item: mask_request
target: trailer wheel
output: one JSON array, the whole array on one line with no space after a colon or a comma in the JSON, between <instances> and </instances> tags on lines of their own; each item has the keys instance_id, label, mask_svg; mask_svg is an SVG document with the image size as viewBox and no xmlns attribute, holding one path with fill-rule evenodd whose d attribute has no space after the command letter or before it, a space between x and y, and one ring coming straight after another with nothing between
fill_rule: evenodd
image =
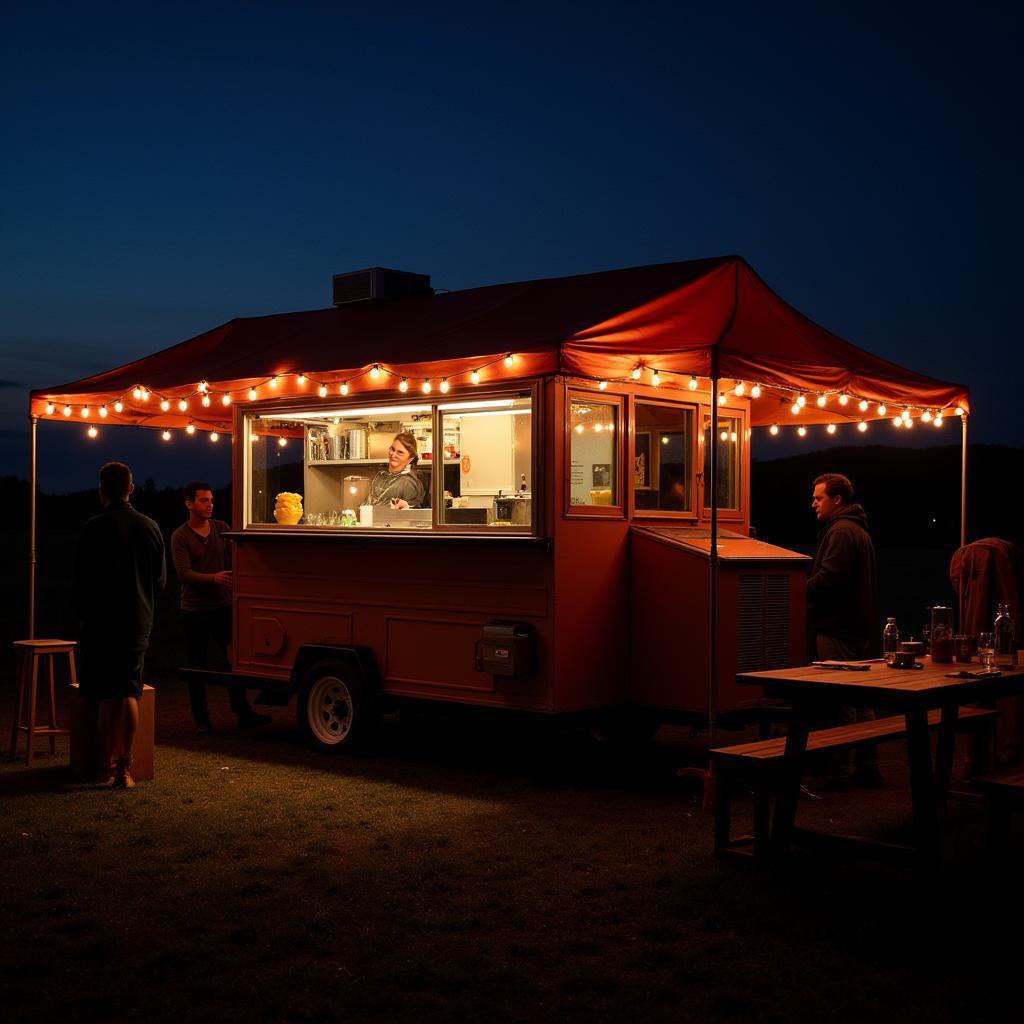
<instances>
[{"instance_id":1,"label":"trailer wheel","mask_svg":"<svg viewBox=\"0 0 1024 1024\"><path fill-rule=\"evenodd\" d=\"M369 737L379 716L363 679L344 660L324 659L311 666L304 675L299 692L298 715L300 728L307 742L316 750L333 753L354 750Z\"/></svg>"}]
</instances>

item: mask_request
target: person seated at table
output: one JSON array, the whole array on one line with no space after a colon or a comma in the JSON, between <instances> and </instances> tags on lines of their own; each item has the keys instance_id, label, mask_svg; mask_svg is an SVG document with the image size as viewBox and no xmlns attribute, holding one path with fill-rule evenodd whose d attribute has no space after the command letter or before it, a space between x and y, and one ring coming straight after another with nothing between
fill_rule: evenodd
<instances>
[{"instance_id":1,"label":"person seated at table","mask_svg":"<svg viewBox=\"0 0 1024 1024\"><path fill-rule=\"evenodd\" d=\"M399 509L417 508L422 505L425 489L422 481L414 469L419 457L416 439L411 432L401 432L395 436L388 450L388 466L377 473L371 481L368 501L373 505L384 505Z\"/></svg>"}]
</instances>

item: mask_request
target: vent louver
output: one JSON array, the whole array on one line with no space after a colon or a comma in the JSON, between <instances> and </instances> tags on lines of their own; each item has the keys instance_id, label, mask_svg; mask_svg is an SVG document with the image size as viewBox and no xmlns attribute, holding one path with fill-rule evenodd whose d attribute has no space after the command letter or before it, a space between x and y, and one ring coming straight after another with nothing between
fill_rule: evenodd
<instances>
[{"instance_id":1,"label":"vent louver","mask_svg":"<svg viewBox=\"0 0 1024 1024\"><path fill-rule=\"evenodd\" d=\"M783 575L740 574L739 579L739 600L737 630L737 671L746 672L788 667L789 576Z\"/></svg>"}]
</instances>

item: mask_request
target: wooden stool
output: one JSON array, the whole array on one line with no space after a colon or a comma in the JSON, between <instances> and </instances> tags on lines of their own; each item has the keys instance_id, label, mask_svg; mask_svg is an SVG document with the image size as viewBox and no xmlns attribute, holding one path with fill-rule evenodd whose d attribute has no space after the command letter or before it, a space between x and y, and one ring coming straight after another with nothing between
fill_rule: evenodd
<instances>
[{"instance_id":1,"label":"wooden stool","mask_svg":"<svg viewBox=\"0 0 1024 1024\"><path fill-rule=\"evenodd\" d=\"M71 683L76 686L77 680L74 656L75 642L56 639L16 640L13 645L17 655L17 672L18 692L16 710L12 725L10 756L12 760L17 756L18 732L23 731L27 733L26 765L31 765L34 739L38 736L49 736L51 756L56 753L55 737L69 734L70 730L57 725L53 660L56 655L67 655ZM48 725L36 725L36 711L40 659L46 659L49 686Z\"/></svg>"}]
</instances>

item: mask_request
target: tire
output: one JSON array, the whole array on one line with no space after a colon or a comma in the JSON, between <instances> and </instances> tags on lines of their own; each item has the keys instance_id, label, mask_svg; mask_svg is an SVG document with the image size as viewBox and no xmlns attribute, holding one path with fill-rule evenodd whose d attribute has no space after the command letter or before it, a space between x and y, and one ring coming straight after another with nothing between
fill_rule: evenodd
<instances>
[{"instance_id":1,"label":"tire","mask_svg":"<svg viewBox=\"0 0 1024 1024\"><path fill-rule=\"evenodd\" d=\"M306 741L313 749L327 753L352 752L363 748L376 731L380 720L380 713L365 682L359 673L342 659L322 659L311 666L303 677L299 692L298 717L300 729Z\"/></svg>"}]
</instances>

